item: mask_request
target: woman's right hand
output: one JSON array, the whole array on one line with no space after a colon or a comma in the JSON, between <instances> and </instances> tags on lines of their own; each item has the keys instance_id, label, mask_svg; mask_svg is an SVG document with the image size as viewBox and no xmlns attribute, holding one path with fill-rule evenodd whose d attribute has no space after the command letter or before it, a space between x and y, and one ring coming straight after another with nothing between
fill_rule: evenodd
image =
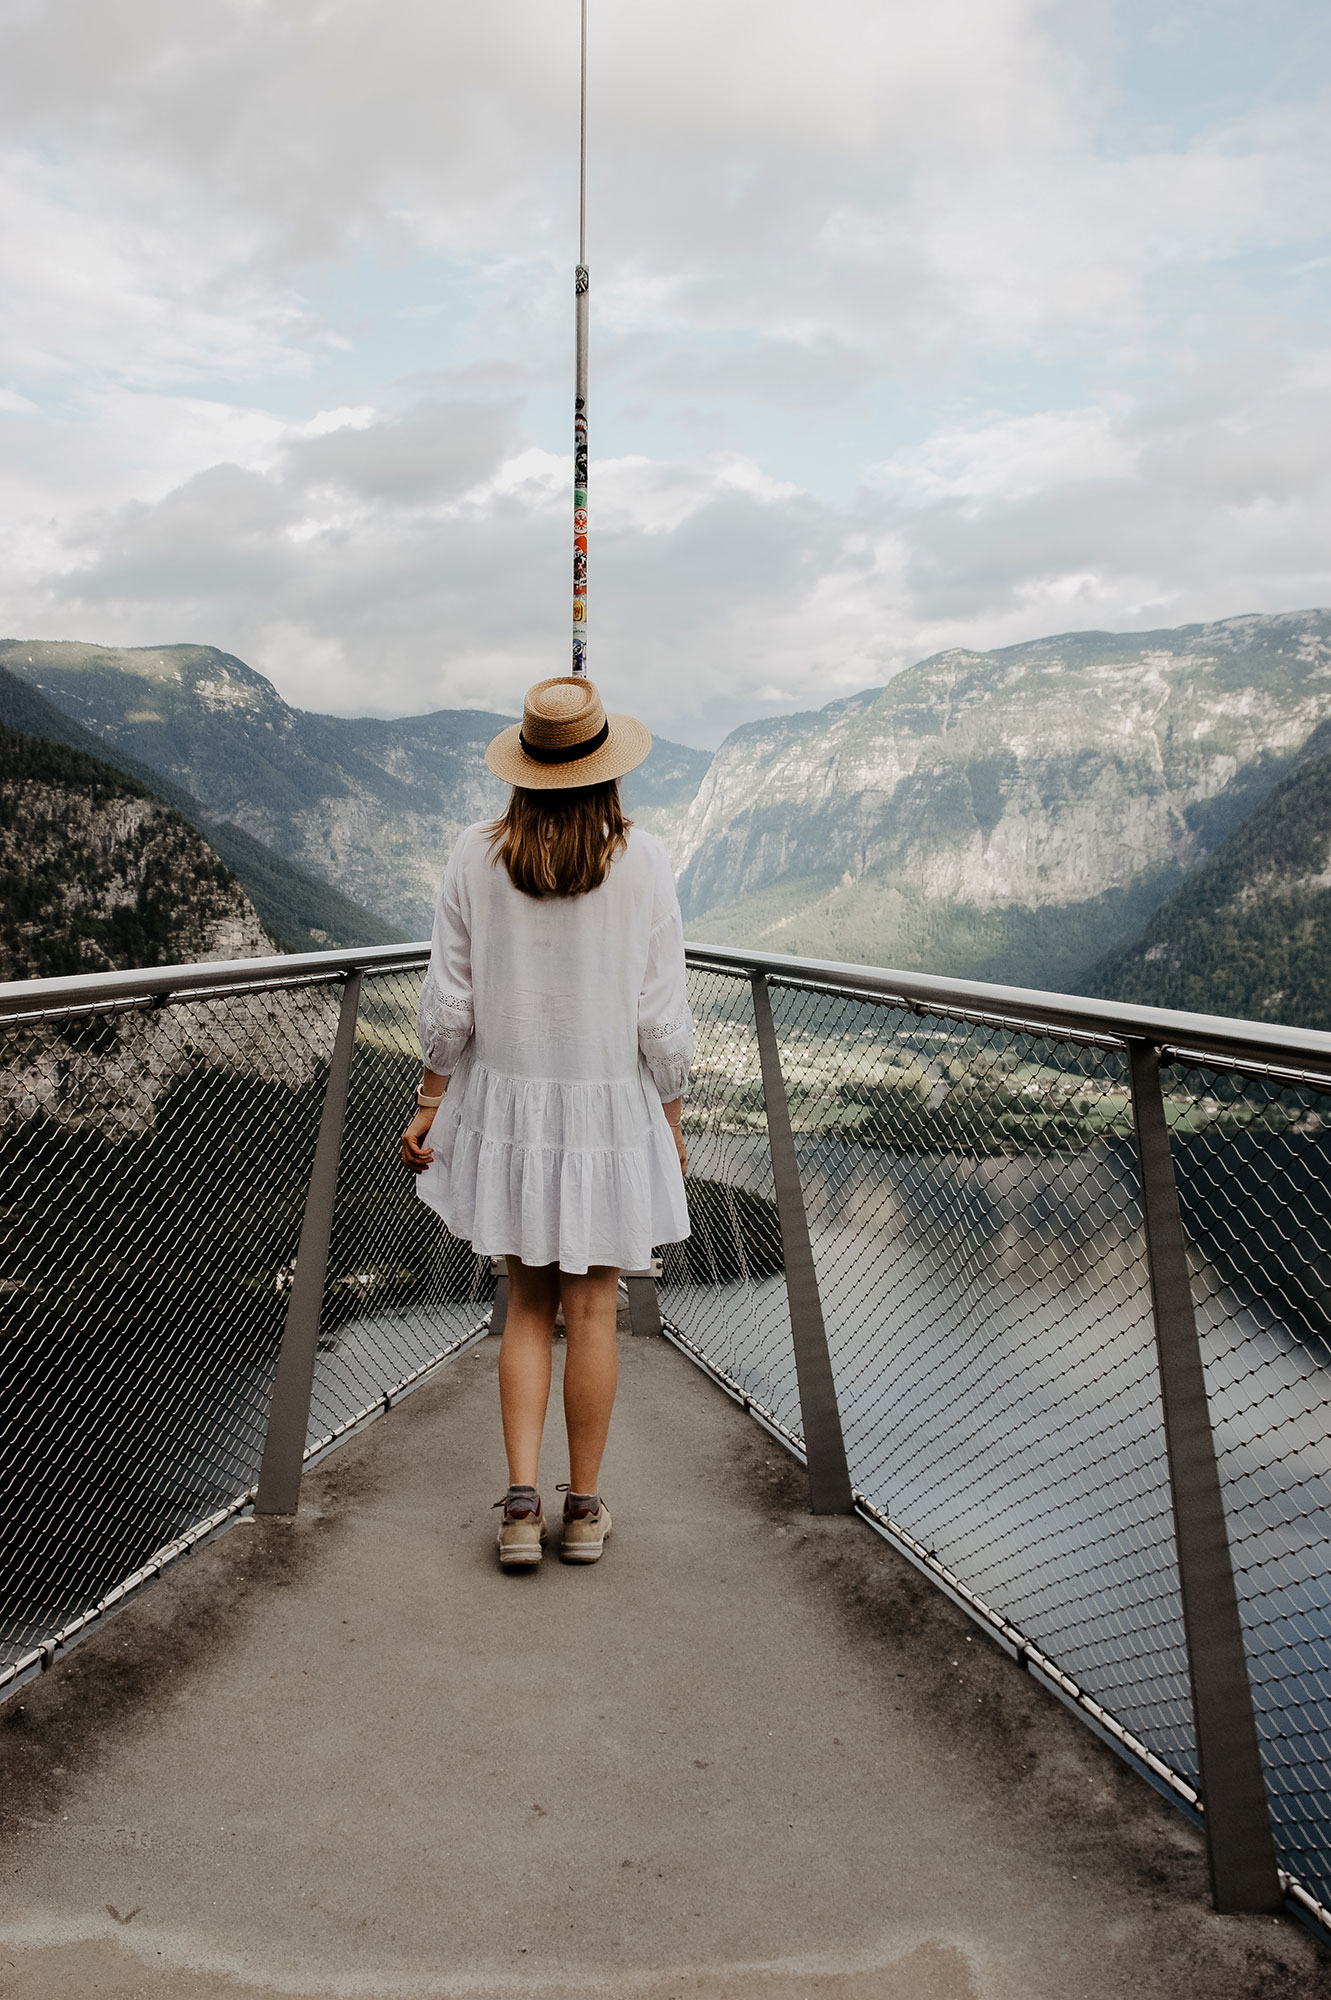
<instances>
[{"instance_id":1,"label":"woman's right hand","mask_svg":"<svg viewBox=\"0 0 1331 2000\"><path fill-rule=\"evenodd\" d=\"M436 1113L435 1109L418 1109L401 1136L401 1157L404 1164L415 1174L421 1173L433 1163L433 1150L423 1143L429 1132Z\"/></svg>"},{"instance_id":2,"label":"woman's right hand","mask_svg":"<svg viewBox=\"0 0 1331 2000\"><path fill-rule=\"evenodd\" d=\"M671 1129L676 1148L682 1175L686 1174L687 1168L686 1146L680 1125L672 1125Z\"/></svg>"}]
</instances>

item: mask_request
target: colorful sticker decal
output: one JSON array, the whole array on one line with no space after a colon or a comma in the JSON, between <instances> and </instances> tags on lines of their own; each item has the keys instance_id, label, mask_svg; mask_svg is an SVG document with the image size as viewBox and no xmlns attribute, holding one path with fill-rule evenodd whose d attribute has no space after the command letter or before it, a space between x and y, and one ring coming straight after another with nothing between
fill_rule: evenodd
<instances>
[{"instance_id":1,"label":"colorful sticker decal","mask_svg":"<svg viewBox=\"0 0 1331 2000\"><path fill-rule=\"evenodd\" d=\"M578 396L575 401L574 476L573 625L572 671L576 675L586 672L586 649L588 552L587 535L588 429L585 399Z\"/></svg>"}]
</instances>

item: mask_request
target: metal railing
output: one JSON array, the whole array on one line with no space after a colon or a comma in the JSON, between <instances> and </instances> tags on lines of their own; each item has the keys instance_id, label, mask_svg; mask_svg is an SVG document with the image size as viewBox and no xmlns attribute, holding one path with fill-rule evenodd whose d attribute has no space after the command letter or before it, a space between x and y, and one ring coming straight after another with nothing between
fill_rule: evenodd
<instances>
[{"instance_id":1,"label":"metal railing","mask_svg":"<svg viewBox=\"0 0 1331 2000\"><path fill-rule=\"evenodd\" d=\"M0 986L0 1579L0 1693L47 1664L133 1589L247 1507L294 1508L303 1464L412 1386L432 1367L487 1329L494 1284L489 1262L450 1238L413 1194L393 1144L420 1073L414 1018L425 948L413 945Z\"/></svg>"},{"instance_id":2,"label":"metal railing","mask_svg":"<svg viewBox=\"0 0 1331 2000\"><path fill-rule=\"evenodd\" d=\"M665 1332L806 1462L815 1510L857 1510L1205 1827L1218 1908L1275 1909L1287 1897L1322 1923L1331 1897L1331 1452L1331 1036L711 947L689 949L699 1056L687 1109L692 1237L666 1249L658 1300ZM426 947L404 946L0 987L0 1229L0 1521L6 1541L0 1691L39 1669L136 1585L245 1507L292 1510L303 1464L487 1328L494 1276L415 1199L394 1148L418 1064L413 1011ZM635 1281L635 1323L655 1324L649 1285Z\"/></svg>"}]
</instances>

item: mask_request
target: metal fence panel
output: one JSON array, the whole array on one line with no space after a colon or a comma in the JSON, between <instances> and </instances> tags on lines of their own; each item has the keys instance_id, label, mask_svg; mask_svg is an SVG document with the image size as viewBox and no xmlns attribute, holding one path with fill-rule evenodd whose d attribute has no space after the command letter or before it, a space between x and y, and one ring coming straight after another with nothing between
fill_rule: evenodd
<instances>
[{"instance_id":1,"label":"metal fence panel","mask_svg":"<svg viewBox=\"0 0 1331 2000\"><path fill-rule=\"evenodd\" d=\"M282 1275L297 1241L341 987L323 983L0 1025L0 1223L3 1227L0 1330L0 1572L3 1578L0 1671L75 1623L165 1546L244 1494L256 1476L285 1306Z\"/></svg>"},{"instance_id":2,"label":"metal fence panel","mask_svg":"<svg viewBox=\"0 0 1331 2000\"><path fill-rule=\"evenodd\" d=\"M662 1312L706 1365L797 1443L802 1443L800 1410L751 988L747 977L691 969L688 986L695 1025L695 1064L682 1118L689 1163L686 1184L692 1234L685 1244L663 1247Z\"/></svg>"},{"instance_id":3,"label":"metal fence panel","mask_svg":"<svg viewBox=\"0 0 1331 2000\"><path fill-rule=\"evenodd\" d=\"M1190 1784L1196 1767L1126 1060L1122 1051L773 984L773 997L853 1483Z\"/></svg>"},{"instance_id":4,"label":"metal fence panel","mask_svg":"<svg viewBox=\"0 0 1331 2000\"><path fill-rule=\"evenodd\" d=\"M416 1197L412 1176L399 1159L400 1133L412 1114L422 1066L415 1019L422 973L415 968L363 977L309 1421L307 1450L316 1450L462 1344L488 1318L495 1287L489 1261L447 1233L438 1215Z\"/></svg>"},{"instance_id":5,"label":"metal fence panel","mask_svg":"<svg viewBox=\"0 0 1331 2000\"><path fill-rule=\"evenodd\" d=\"M1331 1094L1235 1071L1176 1065L1164 1075L1182 1219L1190 1242L1193 1290L1265 1773L1280 1862L1324 1903L1331 1902L1331 1329Z\"/></svg>"},{"instance_id":6,"label":"metal fence panel","mask_svg":"<svg viewBox=\"0 0 1331 2000\"><path fill-rule=\"evenodd\" d=\"M244 1504L257 1477L343 982L324 980L78 1011L0 1026L0 1677L72 1633L192 1537ZM414 1020L420 967L367 972L363 982L306 1449L316 1451L455 1350L487 1320L494 1287L488 1263L452 1239L417 1197L397 1150L420 1070Z\"/></svg>"}]
</instances>

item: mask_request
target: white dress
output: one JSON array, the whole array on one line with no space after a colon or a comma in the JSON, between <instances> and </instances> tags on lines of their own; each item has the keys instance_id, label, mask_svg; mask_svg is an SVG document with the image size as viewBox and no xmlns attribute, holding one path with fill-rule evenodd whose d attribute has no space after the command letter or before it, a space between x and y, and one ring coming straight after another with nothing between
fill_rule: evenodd
<instances>
[{"instance_id":1,"label":"white dress","mask_svg":"<svg viewBox=\"0 0 1331 2000\"><path fill-rule=\"evenodd\" d=\"M655 1246L688 1237L688 1214L676 1147L661 1105L685 1093L694 1043L686 990L681 916L669 861L659 840L635 828L600 887L577 898L534 898L519 891L489 852L489 828L477 823L458 836L436 899L431 957L420 1000L419 1023L424 1062L451 1082L427 1140L434 1163L417 1177L417 1192L475 1250L580 1274L595 1264L644 1269Z\"/></svg>"}]
</instances>

